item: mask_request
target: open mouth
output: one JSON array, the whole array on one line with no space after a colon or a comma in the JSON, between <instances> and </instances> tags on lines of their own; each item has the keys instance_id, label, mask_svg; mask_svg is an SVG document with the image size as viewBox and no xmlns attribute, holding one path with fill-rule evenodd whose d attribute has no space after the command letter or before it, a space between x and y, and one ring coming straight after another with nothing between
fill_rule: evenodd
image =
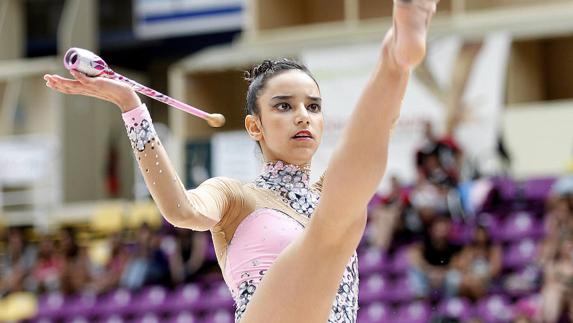
<instances>
[{"instance_id":1,"label":"open mouth","mask_svg":"<svg viewBox=\"0 0 573 323\"><path fill-rule=\"evenodd\" d=\"M291 138L296 139L313 139L313 138L312 134L308 131L299 131L296 135Z\"/></svg>"}]
</instances>

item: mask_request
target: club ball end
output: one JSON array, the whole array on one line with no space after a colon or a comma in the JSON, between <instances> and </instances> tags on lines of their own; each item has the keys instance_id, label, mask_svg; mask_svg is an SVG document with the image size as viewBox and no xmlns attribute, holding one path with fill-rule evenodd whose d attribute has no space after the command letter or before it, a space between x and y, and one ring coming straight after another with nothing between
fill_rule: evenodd
<instances>
[{"instance_id":1,"label":"club ball end","mask_svg":"<svg viewBox=\"0 0 573 323\"><path fill-rule=\"evenodd\" d=\"M225 123L225 118L223 115L219 114L211 114L207 122L212 127L220 127L224 125Z\"/></svg>"}]
</instances>

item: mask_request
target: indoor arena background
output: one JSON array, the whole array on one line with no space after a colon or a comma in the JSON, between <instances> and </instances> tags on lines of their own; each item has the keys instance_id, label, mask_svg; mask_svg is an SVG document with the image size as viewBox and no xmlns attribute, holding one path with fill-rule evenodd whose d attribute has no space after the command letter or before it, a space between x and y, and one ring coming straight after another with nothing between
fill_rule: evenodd
<instances>
[{"instance_id":1,"label":"indoor arena background","mask_svg":"<svg viewBox=\"0 0 573 323\"><path fill-rule=\"evenodd\" d=\"M0 0L0 322L156 322L233 323L233 300L221 276L208 233L177 229L166 223L152 201L137 168L118 108L92 98L61 95L44 86L43 74L69 75L61 61L68 47L86 48L100 55L115 71L207 111L225 114L228 123L222 128L209 128L205 122L156 101L146 100L160 137L185 185L190 189L212 176L226 176L251 181L260 169L262 157L243 130L246 85L242 72L265 58L290 57L305 63L318 79L324 100L325 136L312 165L314 178L321 174L351 110L376 61L382 37L391 24L392 0ZM393 133L386 176L370 203L367 230L358 250L360 276L359 323L393 322L570 322L573 315L573 59L573 0L441 0L431 26L427 59L413 72L398 123ZM448 246L436 255L435 244Z\"/></svg>"}]
</instances>

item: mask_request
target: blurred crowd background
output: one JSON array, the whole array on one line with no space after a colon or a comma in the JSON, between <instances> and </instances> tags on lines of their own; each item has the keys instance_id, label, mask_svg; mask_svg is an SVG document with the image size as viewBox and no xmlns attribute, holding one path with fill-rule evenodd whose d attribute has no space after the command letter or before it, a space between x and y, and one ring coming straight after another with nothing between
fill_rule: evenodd
<instances>
[{"instance_id":1,"label":"blurred crowd background","mask_svg":"<svg viewBox=\"0 0 573 323\"><path fill-rule=\"evenodd\" d=\"M219 0L215 1L165 0L1 0L0 5L0 187L0 322L164 322L225 323L234 321L234 304L217 264L209 233L174 228L162 219L138 172L118 110L109 104L82 97L65 97L48 90L41 81L44 73L66 74L60 59L69 47L84 47L101 55L115 71L211 112L224 113L228 125L216 131L202 121L153 101L147 101L160 137L186 186L191 189L209 177L222 175L248 180L259 171L260 157L242 130L245 87L241 73L264 58L286 56L305 62L316 75L324 97L327 134L313 167L313 175L320 174L352 104L374 63L380 39L390 25L391 1L369 0ZM573 322L573 78L573 65L568 59L573 53L573 1L553 0L540 3L527 0L442 0L432 29L427 61L413 74L401 117L393 136L387 175L368 207L368 226L358 249L360 277L359 322Z\"/></svg>"}]
</instances>

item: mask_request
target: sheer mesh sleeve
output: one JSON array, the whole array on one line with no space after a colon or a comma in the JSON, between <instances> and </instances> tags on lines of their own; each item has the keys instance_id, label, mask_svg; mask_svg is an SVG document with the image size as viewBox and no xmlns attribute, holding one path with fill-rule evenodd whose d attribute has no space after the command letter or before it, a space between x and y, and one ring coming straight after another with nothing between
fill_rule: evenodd
<instances>
[{"instance_id":1,"label":"sheer mesh sleeve","mask_svg":"<svg viewBox=\"0 0 573 323\"><path fill-rule=\"evenodd\" d=\"M227 178L212 178L206 181L193 190L187 191L175 171L167 154L156 133L149 112L143 103L136 108L122 114L130 141L138 164L147 186L155 202L165 219L175 226L202 231L211 229L226 216L239 212L235 209L245 207L243 188L241 182Z\"/></svg>"}]
</instances>

